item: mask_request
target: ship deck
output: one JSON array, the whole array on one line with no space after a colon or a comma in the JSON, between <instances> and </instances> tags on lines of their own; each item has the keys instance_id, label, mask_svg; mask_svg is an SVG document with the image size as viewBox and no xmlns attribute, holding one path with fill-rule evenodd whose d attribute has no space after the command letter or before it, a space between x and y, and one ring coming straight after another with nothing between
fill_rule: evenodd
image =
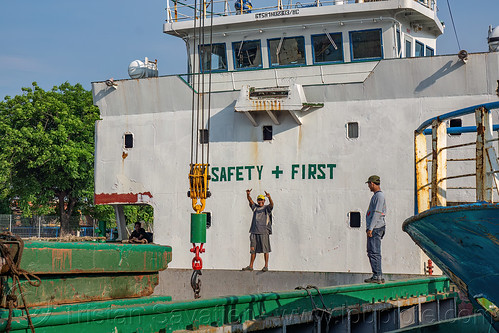
<instances>
[{"instance_id":1,"label":"ship deck","mask_svg":"<svg viewBox=\"0 0 499 333\"><path fill-rule=\"evenodd\" d=\"M172 302L170 296L137 298L32 308L30 311L36 332L58 332L63 324L66 331L123 332L166 332L190 330L212 332L259 331L276 329L286 331L308 332L321 325L327 331L388 331L457 317L456 302L457 294L451 290L449 280L444 277L430 277L426 278L388 282L382 285L373 284L351 285L315 289L311 287L300 290L229 296L191 301ZM29 327L23 310L15 309L13 315L12 332L24 331ZM8 309L0 310L0 331L6 328Z\"/></svg>"}]
</instances>

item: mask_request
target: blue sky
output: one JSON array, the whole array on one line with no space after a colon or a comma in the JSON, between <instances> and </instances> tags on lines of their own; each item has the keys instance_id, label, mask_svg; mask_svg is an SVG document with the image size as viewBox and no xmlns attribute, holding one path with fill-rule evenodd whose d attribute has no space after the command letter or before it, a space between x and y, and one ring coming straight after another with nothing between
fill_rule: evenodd
<instances>
[{"instance_id":1,"label":"blue sky","mask_svg":"<svg viewBox=\"0 0 499 333\"><path fill-rule=\"evenodd\" d=\"M87 89L91 89L91 82L104 80L112 77L116 79L128 78L127 67L132 60L145 58L158 59L159 75L186 73L185 48L184 43L180 39L162 34L162 25L166 17L166 0L135 1L125 0L46 1L22 0L14 1L0 0L0 100L7 95L13 96L21 93L21 87L31 86L31 82L36 81L42 88L47 90L66 81L72 84L80 83ZM471 52L487 51L486 37L488 25L499 26L499 0L450 0L461 47ZM445 34L438 39L437 50L438 54L457 53L458 49L450 18L446 0L439 0L439 19L445 22L446 28Z\"/></svg>"}]
</instances>

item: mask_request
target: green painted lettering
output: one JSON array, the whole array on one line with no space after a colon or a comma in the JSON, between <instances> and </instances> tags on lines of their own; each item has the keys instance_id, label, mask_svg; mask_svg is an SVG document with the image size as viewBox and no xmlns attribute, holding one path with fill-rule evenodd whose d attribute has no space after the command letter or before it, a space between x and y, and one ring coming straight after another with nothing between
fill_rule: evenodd
<instances>
[{"instance_id":1,"label":"green painted lettering","mask_svg":"<svg viewBox=\"0 0 499 333\"><path fill-rule=\"evenodd\" d=\"M235 168L236 167L228 167L227 170L228 177L228 181L231 181L231 177L235 174L233 173Z\"/></svg>"},{"instance_id":2,"label":"green painted lettering","mask_svg":"<svg viewBox=\"0 0 499 333\"><path fill-rule=\"evenodd\" d=\"M212 175L211 180L213 182L217 182L218 180L218 175L217 173L219 169L218 167L212 167L211 171Z\"/></svg>"},{"instance_id":3,"label":"green painted lettering","mask_svg":"<svg viewBox=\"0 0 499 333\"><path fill-rule=\"evenodd\" d=\"M315 178L316 170L316 165L314 164L309 164L308 167L308 179L317 179Z\"/></svg>"},{"instance_id":4,"label":"green painted lettering","mask_svg":"<svg viewBox=\"0 0 499 333\"><path fill-rule=\"evenodd\" d=\"M302 165L302 179L306 179L305 178L306 170L305 172L306 165Z\"/></svg>"},{"instance_id":5,"label":"green painted lettering","mask_svg":"<svg viewBox=\"0 0 499 333\"><path fill-rule=\"evenodd\" d=\"M249 180L253 179L251 178L252 174L252 172L251 174L252 169L256 168L253 166L245 166L244 168L248 170L248 180Z\"/></svg>"},{"instance_id":6,"label":"green painted lettering","mask_svg":"<svg viewBox=\"0 0 499 333\"><path fill-rule=\"evenodd\" d=\"M328 169L329 167L330 173L330 179L333 179L333 170L336 166L336 164L327 164Z\"/></svg>"},{"instance_id":7,"label":"green painted lettering","mask_svg":"<svg viewBox=\"0 0 499 333\"><path fill-rule=\"evenodd\" d=\"M292 167L292 179L295 179L295 174L298 173L298 170L295 170L299 168L299 164L293 164Z\"/></svg>"},{"instance_id":8,"label":"green painted lettering","mask_svg":"<svg viewBox=\"0 0 499 333\"><path fill-rule=\"evenodd\" d=\"M325 173L324 173L323 169L326 168L326 164L319 164L317 165L319 174L317 175L317 179L325 179L326 177Z\"/></svg>"},{"instance_id":9,"label":"green painted lettering","mask_svg":"<svg viewBox=\"0 0 499 333\"><path fill-rule=\"evenodd\" d=\"M240 181L245 180L242 177L242 169L245 167L241 166L237 166L236 169L236 181Z\"/></svg>"},{"instance_id":10,"label":"green painted lettering","mask_svg":"<svg viewBox=\"0 0 499 333\"><path fill-rule=\"evenodd\" d=\"M259 180L261 180L261 174L263 169L263 165L259 166L256 166L258 173L259 176Z\"/></svg>"},{"instance_id":11,"label":"green painted lettering","mask_svg":"<svg viewBox=\"0 0 499 333\"><path fill-rule=\"evenodd\" d=\"M220 180L221 181L227 181L227 177L225 167L221 167Z\"/></svg>"}]
</instances>

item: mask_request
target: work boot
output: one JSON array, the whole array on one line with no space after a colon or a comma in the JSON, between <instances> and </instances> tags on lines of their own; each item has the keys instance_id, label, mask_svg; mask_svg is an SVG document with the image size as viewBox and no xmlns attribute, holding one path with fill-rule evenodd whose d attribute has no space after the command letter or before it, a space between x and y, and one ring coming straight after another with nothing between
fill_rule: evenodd
<instances>
[{"instance_id":1,"label":"work boot","mask_svg":"<svg viewBox=\"0 0 499 333\"><path fill-rule=\"evenodd\" d=\"M369 278L364 280L365 283L370 283L383 284L385 282L384 278L380 277L373 276Z\"/></svg>"},{"instance_id":2,"label":"work boot","mask_svg":"<svg viewBox=\"0 0 499 333\"><path fill-rule=\"evenodd\" d=\"M373 276L369 278L364 280L365 283L375 283L376 280L374 276Z\"/></svg>"}]
</instances>

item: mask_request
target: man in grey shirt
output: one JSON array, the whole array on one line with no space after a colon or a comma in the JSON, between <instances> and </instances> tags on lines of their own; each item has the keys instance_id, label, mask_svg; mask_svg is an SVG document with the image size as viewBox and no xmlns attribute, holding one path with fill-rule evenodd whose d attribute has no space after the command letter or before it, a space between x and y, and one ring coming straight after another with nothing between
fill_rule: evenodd
<instances>
[{"instance_id":1,"label":"man in grey shirt","mask_svg":"<svg viewBox=\"0 0 499 333\"><path fill-rule=\"evenodd\" d=\"M260 194L257 198L257 204L254 203L250 195L251 189L246 190L248 203L253 213L251 226L249 231L250 233L250 265L242 269L244 271L252 271L255 258L256 258L256 253L264 253L265 265L262 270L264 272L268 271L269 254L271 251L269 236L271 232L271 214L273 207L273 202L269 193L265 192L265 196ZM269 204L265 206L265 197L269 199Z\"/></svg>"},{"instance_id":2,"label":"man in grey shirt","mask_svg":"<svg viewBox=\"0 0 499 333\"><path fill-rule=\"evenodd\" d=\"M384 283L384 279L382 274L381 261L381 241L385 233L385 225L386 205L384 193L380 190L380 176L373 175L368 178L367 182L370 191L374 193L371 199L368 210L366 214L367 251L367 253L373 273L372 277L364 280L367 283Z\"/></svg>"}]
</instances>

